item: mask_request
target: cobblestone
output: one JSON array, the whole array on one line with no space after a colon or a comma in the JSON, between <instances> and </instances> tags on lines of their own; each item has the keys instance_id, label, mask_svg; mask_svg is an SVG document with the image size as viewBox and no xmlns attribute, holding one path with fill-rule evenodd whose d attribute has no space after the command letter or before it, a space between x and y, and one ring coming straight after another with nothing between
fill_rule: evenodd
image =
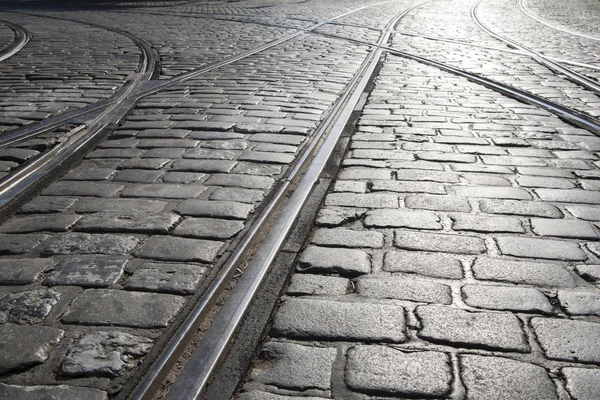
<instances>
[{"instance_id":1,"label":"cobblestone","mask_svg":"<svg viewBox=\"0 0 600 400\"><path fill-rule=\"evenodd\" d=\"M405 341L405 324L404 311L402 307L388 304L364 303L350 303L319 300L297 299L287 299L276 316L273 324L272 333L277 336L285 336L294 338L369 341L379 341L397 343Z\"/></svg>"},{"instance_id":2,"label":"cobblestone","mask_svg":"<svg viewBox=\"0 0 600 400\"><path fill-rule=\"evenodd\" d=\"M577 243L563 241L538 239L519 237L499 237L496 240L502 254L518 257L538 258L547 259L581 261L588 259Z\"/></svg>"},{"instance_id":3,"label":"cobblestone","mask_svg":"<svg viewBox=\"0 0 600 400\"><path fill-rule=\"evenodd\" d=\"M383 270L391 272L401 272L414 273L427 276L434 277L454 279L460 279L464 276L461 261L453 256L447 254L398 251L387 252L384 261L384 265Z\"/></svg>"},{"instance_id":4,"label":"cobblestone","mask_svg":"<svg viewBox=\"0 0 600 400\"><path fill-rule=\"evenodd\" d=\"M346 369L346 382L350 388L360 392L372 394L382 394L396 396L412 396L441 397L449 394L451 389L452 376L449 359L446 354L432 351L414 352L406 352L383 346L355 346L348 351L348 359Z\"/></svg>"},{"instance_id":5,"label":"cobblestone","mask_svg":"<svg viewBox=\"0 0 600 400\"><path fill-rule=\"evenodd\" d=\"M364 251L356 249L331 248L314 246L310 246L302 252L299 259L297 270L303 272L318 272L337 273L343 275L357 275L369 273L371 270L371 259L368 253Z\"/></svg>"},{"instance_id":6,"label":"cobblestone","mask_svg":"<svg viewBox=\"0 0 600 400\"><path fill-rule=\"evenodd\" d=\"M312 389L331 390L331 385L332 368L337 354L336 348L321 348L304 346L288 343L269 342L262 348L260 357L264 360L264 367L252 371L251 379L279 387L300 390Z\"/></svg>"},{"instance_id":7,"label":"cobblestone","mask_svg":"<svg viewBox=\"0 0 600 400\"><path fill-rule=\"evenodd\" d=\"M8 373L26 369L42 363L49 357L50 353L55 346L59 344L64 334L62 330L46 326L24 326L4 324L0 326L0 336L3 340L0 344L0 374L4 375Z\"/></svg>"},{"instance_id":8,"label":"cobblestone","mask_svg":"<svg viewBox=\"0 0 600 400\"><path fill-rule=\"evenodd\" d=\"M121 326L143 328L155 328L166 327L179 309L183 304L183 299L176 295L132 292L104 289L89 289L77 296L69 309L61 318L63 322L87 325L98 325Z\"/></svg>"},{"instance_id":9,"label":"cobblestone","mask_svg":"<svg viewBox=\"0 0 600 400\"><path fill-rule=\"evenodd\" d=\"M504 398L525 399L558 399L555 387L547 372L543 368L533 364L511 360L507 358L493 357L486 357L475 355L461 355L460 362L462 371L462 378L467 391L472 398L499 399Z\"/></svg>"},{"instance_id":10,"label":"cobblestone","mask_svg":"<svg viewBox=\"0 0 600 400\"><path fill-rule=\"evenodd\" d=\"M562 290L558 292L558 298L563 309L570 315L591 315L600 316L600 293L596 292L588 292L578 291Z\"/></svg>"},{"instance_id":11,"label":"cobblestone","mask_svg":"<svg viewBox=\"0 0 600 400\"><path fill-rule=\"evenodd\" d=\"M539 286L562 287L570 287L574 286L574 280L570 273L562 266L558 264L507 260L508 259L501 259L485 258L481 257L476 259L473 268L473 275L478 279L521 284L527 284Z\"/></svg>"},{"instance_id":12,"label":"cobblestone","mask_svg":"<svg viewBox=\"0 0 600 400\"><path fill-rule=\"evenodd\" d=\"M452 300L451 290L449 286L421 279L409 279L398 277L388 277L372 278L360 278L356 283L356 292L362 296L383 299L396 299L413 301L418 302L444 304L451 304Z\"/></svg>"},{"instance_id":13,"label":"cobblestone","mask_svg":"<svg viewBox=\"0 0 600 400\"><path fill-rule=\"evenodd\" d=\"M419 306L415 311L421 322L422 328L417 335L422 338L438 343L454 345L461 347L522 352L530 352L529 347L523 333L519 319L512 314L502 313L470 312L450 307L440 306Z\"/></svg>"},{"instance_id":14,"label":"cobblestone","mask_svg":"<svg viewBox=\"0 0 600 400\"><path fill-rule=\"evenodd\" d=\"M0 383L0 397L8 399L35 400L41 399L56 400L77 400L81 399L94 400L108 400L107 393L103 391L91 388L62 385L46 386L27 386L11 385Z\"/></svg>"},{"instance_id":15,"label":"cobblestone","mask_svg":"<svg viewBox=\"0 0 600 400\"><path fill-rule=\"evenodd\" d=\"M539 318L534 318L531 322L536 335L547 357L551 359L600 364L600 324L589 322L563 319Z\"/></svg>"},{"instance_id":16,"label":"cobblestone","mask_svg":"<svg viewBox=\"0 0 600 400\"><path fill-rule=\"evenodd\" d=\"M433 251L439 251L448 253L471 254L480 254L486 252L486 247L484 241L480 238L469 236L413 232L397 230L395 233L394 245L400 248L410 250Z\"/></svg>"},{"instance_id":17,"label":"cobblestone","mask_svg":"<svg viewBox=\"0 0 600 400\"><path fill-rule=\"evenodd\" d=\"M568 367L562 369L562 374L565 376L567 384L567 389L573 398L584 400L591 400L600 397L600 388L597 384L598 380L600 377L600 372L596 369L573 368Z\"/></svg>"},{"instance_id":18,"label":"cobblestone","mask_svg":"<svg viewBox=\"0 0 600 400\"><path fill-rule=\"evenodd\" d=\"M79 376L103 376L112 377L120 375L125 370L132 369L136 364L139 358L149 351L153 340L121 332L112 332L98 331L84 335L72 348L64 359L60 369L61 374L74 377Z\"/></svg>"},{"instance_id":19,"label":"cobblestone","mask_svg":"<svg viewBox=\"0 0 600 400\"><path fill-rule=\"evenodd\" d=\"M465 303L473 307L498 310L507 310L517 312L526 312L548 314L553 313L553 307L543 293L536 289L501 286L475 285L465 285L462 289Z\"/></svg>"}]
</instances>

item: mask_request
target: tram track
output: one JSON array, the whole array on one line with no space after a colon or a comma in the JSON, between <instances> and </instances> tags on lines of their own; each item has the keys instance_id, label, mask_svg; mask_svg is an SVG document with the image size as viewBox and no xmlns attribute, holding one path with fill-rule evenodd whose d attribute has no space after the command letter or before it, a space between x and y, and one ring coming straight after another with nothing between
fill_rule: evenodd
<instances>
[{"instance_id":1,"label":"tram track","mask_svg":"<svg viewBox=\"0 0 600 400\"><path fill-rule=\"evenodd\" d=\"M10 22L4 20L0 20L0 24L1 23L9 27L14 33L15 37L13 41L4 49L0 53L0 62L1 62L11 57L19 52L32 38L32 34L24 27L20 25Z\"/></svg>"},{"instance_id":2,"label":"tram track","mask_svg":"<svg viewBox=\"0 0 600 400\"><path fill-rule=\"evenodd\" d=\"M499 34L493 31L486 25L482 22L478 15L478 8L484 0L478 0L471 8L470 13L473 20L479 27L497 39L502 41L512 47L521 50L525 52L537 62L555 72L564 75L571 81L586 89L590 90L596 94L600 94L600 84L593 80L585 76L566 67L562 66L551 60L546 56L515 41Z\"/></svg>"},{"instance_id":3,"label":"tram track","mask_svg":"<svg viewBox=\"0 0 600 400\"><path fill-rule=\"evenodd\" d=\"M180 329L187 330L184 337L175 337L165 352L168 358L161 356L132 397L140 400L152 398L162 378L176 361L189 338L223 292L242 260L254 252L253 256L225 304L204 337L197 351L180 377L181 383L174 386L166 399L179 399L196 398L202 394L235 333L250 304L254 298L312 191L319 180L329 158L353 115L360 106L365 90L376 75L377 66L383 56L388 54L418 61L461 76L512 97L544 108L584 128L600 133L600 124L587 116L534 95L429 59L398 51L388 46L392 29L404 15L422 3L395 17L386 27L377 43L352 41L370 46L372 50L355 76L315 134L257 219L220 271L208 290L203 297L191 316ZM145 78L128 87L129 92L110 102L79 115L75 118L90 117L86 122L74 129L68 142L45 160L36 161L32 164L55 168L61 164L61 157L68 157L71 151L82 152L97 140L102 131L124 118L138 100L207 72L267 49L262 49L242 57L235 56L227 63L222 62L188 73L181 74L178 81L153 82ZM298 32L294 38L306 33L317 34L347 40L349 39L311 31ZM257 236L266 235L258 250L254 250ZM47 174L44 169L37 169L41 177ZM32 175L24 178L23 182L33 179ZM279 42L268 47L272 47L284 42Z\"/></svg>"},{"instance_id":4,"label":"tram track","mask_svg":"<svg viewBox=\"0 0 600 400\"><path fill-rule=\"evenodd\" d=\"M64 114L45 120L40 124L18 129L0 137L0 147L6 147L41 135L68 124L78 125L70 132L68 140L61 143L32 162L12 173L0 182L0 219L9 217L16 209L16 203L39 189L38 184L51 175L53 171L74 158L74 154L78 154L99 141L106 127L116 127L126 116L137 102L143 98L179 84L193 78L259 53L311 32L332 21L365 9L390 2L390 0L371 4L351 10L321 21L306 29L302 29L265 44L188 72L183 73L165 81L149 80L153 75L157 64L154 59L157 55L151 51L151 46L138 37L140 45L145 44L142 49L143 59L138 69L145 72L138 73L130 84L122 88L117 97L109 99L104 103L92 105L83 110L74 110L72 114ZM94 24L99 28L104 25ZM87 23L73 20L73 22Z\"/></svg>"},{"instance_id":5,"label":"tram track","mask_svg":"<svg viewBox=\"0 0 600 400\"><path fill-rule=\"evenodd\" d=\"M336 122L337 128L332 129L315 155L315 161L306 167L306 172L275 222L269 226L269 232L250 261L241 277L205 334L171 389L165 398L169 400L182 399L200 399L204 392L235 334L245 314L256 295L260 287L307 199L319 178L327 159L331 156L331 152L349 118L348 113L355 110L360 98L360 90L366 88L366 82L373 79L374 66L370 65L352 95L353 100L348 102L341 114L348 118L338 118ZM600 135L600 122L588 116L540 97L460 69L422 57L402 52L383 45L389 38L388 31L377 44L370 44L375 49L369 62L380 59L383 53L412 60L455 74L512 98L544 109L573 124ZM146 395L147 391L140 390L135 393L131 399L140 400L153 398ZM302 170L301 163L294 170ZM215 296L220 295L220 291L214 290ZM288 178L285 182L293 182L293 178ZM351 40L357 43L368 44L364 42ZM282 197L276 194L275 199ZM201 315L197 312L191 315ZM330 133L338 130L339 133ZM332 37L336 35L324 35Z\"/></svg>"},{"instance_id":6,"label":"tram track","mask_svg":"<svg viewBox=\"0 0 600 400\"><path fill-rule=\"evenodd\" d=\"M532 19L550 28L570 34L576 36L596 41L600 41L600 37L597 37L579 32L574 31L557 26L548 22L532 13L531 11L526 8L524 4L524 0L517 0L517 5L520 11Z\"/></svg>"}]
</instances>

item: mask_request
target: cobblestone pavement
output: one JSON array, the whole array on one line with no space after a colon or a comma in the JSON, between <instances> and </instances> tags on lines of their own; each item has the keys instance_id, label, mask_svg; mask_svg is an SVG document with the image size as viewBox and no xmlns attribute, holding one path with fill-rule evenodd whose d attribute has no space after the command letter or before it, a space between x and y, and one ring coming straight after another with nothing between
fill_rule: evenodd
<instances>
[{"instance_id":1,"label":"cobblestone pavement","mask_svg":"<svg viewBox=\"0 0 600 400\"><path fill-rule=\"evenodd\" d=\"M10 4L0 9L0 18L25 27L34 35L26 47L0 64L0 130L6 132L114 97L133 78L141 63L140 48L124 31L151 44L162 63L154 82L165 83L164 89L140 99L120 125L86 155L81 162L22 206L0 229L0 398L125 399L250 227L359 69L391 18L423 1L346 0L337 2L244 0L236 2L217 1L109 2L36 8ZM378 399L382 398L523 399L595 399L600 397L600 184L600 139L592 133L568 124L546 110L520 102L430 66L387 54L359 119L338 176L322 206L261 350L237 398L242 399ZM440 61L531 92L592 116L600 116L598 97L489 35L474 23L469 12L475 0L433 1L422 4L399 21L390 44L393 48ZM544 26L519 11L515 2L485 0L478 11L489 28L552 57L597 64L600 47L596 41ZM562 15L557 5L547 0L527 0L527 9L545 20L579 32L597 34L585 21L598 19L597 3L579 0ZM0 150L0 180L10 176L71 133L71 123L37 139ZM351 11L355 12L265 50L180 82L181 76ZM0 49L11 44L15 33L0 22Z\"/></svg>"}]
</instances>

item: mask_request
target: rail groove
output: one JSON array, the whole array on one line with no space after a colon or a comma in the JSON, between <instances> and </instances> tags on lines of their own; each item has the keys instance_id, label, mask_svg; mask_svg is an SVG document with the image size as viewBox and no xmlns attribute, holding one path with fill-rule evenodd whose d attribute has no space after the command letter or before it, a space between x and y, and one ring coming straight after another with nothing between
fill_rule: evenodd
<instances>
[{"instance_id":1,"label":"rail groove","mask_svg":"<svg viewBox=\"0 0 600 400\"><path fill-rule=\"evenodd\" d=\"M0 62L5 60L11 57L20 51L32 38L32 34L24 27L20 25L10 22L4 20L0 20L0 22L8 26L15 33L15 37L12 43L0 52Z\"/></svg>"},{"instance_id":2,"label":"rail groove","mask_svg":"<svg viewBox=\"0 0 600 400\"><path fill-rule=\"evenodd\" d=\"M597 94L600 94L600 85L591 79L568 68L562 66L552 61L546 56L527 47L513 40L496 33L489 28L482 22L478 16L478 9L480 5L484 0L479 0L471 7L471 16L474 21L479 27L487 32L494 37L510 45L527 53L539 63L555 72L565 75L568 79L584 88L592 91Z\"/></svg>"}]
</instances>

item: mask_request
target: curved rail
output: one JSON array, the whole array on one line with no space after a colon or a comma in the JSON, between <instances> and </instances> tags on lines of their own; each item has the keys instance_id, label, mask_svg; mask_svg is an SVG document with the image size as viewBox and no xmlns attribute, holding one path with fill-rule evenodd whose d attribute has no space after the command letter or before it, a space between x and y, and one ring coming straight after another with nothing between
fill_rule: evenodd
<instances>
[{"instance_id":1,"label":"curved rail","mask_svg":"<svg viewBox=\"0 0 600 400\"><path fill-rule=\"evenodd\" d=\"M600 121L584 113L556 103L539 96L473 73L436 61L424 57L411 54L385 46L381 46L360 40L337 36L333 34L326 34L320 33L320 35L336 38L347 41L372 47L379 47L385 52L425 64L465 78L475 83L480 84L505 95L520 101L540 107L556 115L561 118L590 131L600 136Z\"/></svg>"},{"instance_id":2,"label":"curved rail","mask_svg":"<svg viewBox=\"0 0 600 400\"><path fill-rule=\"evenodd\" d=\"M392 19L387 25L379 39L376 49L367 56L361 67L326 119L320 126L309 147L276 194L274 200L278 202L285 197L293 179L299 180L283 209L277 218L238 282L183 370L166 396L166 400L187 399L197 399L205 389L212 374L225 353L242 319L252 302L300 212L317 182L341 135L374 72L383 52L382 46L389 40L392 29L402 17L412 10L428 2L427 1L406 10ZM204 314L195 309L192 315L205 315L211 303L204 298L198 306L205 308ZM216 288L210 292L217 298L222 292ZM146 398L137 393L131 398L137 400ZM260 229L255 225L252 229Z\"/></svg>"},{"instance_id":3,"label":"curved rail","mask_svg":"<svg viewBox=\"0 0 600 400\"><path fill-rule=\"evenodd\" d=\"M47 16L28 13L21 14L45 18L68 21L88 25L107 30L124 35L130 39L137 45L140 50L140 61L136 70L129 78L127 82L109 99L85 107L81 109L75 110L49 118L37 124L12 131L0 136L0 147L6 147L26 140L54 129L62 125L72 122L79 123L83 123L89 126L98 118L102 115L104 111L128 96L144 81L148 81L155 77L160 68L160 59L156 50L146 41L136 36L121 30L98 24L85 22L61 17ZM82 120L82 117L91 116L92 119Z\"/></svg>"},{"instance_id":4,"label":"curved rail","mask_svg":"<svg viewBox=\"0 0 600 400\"><path fill-rule=\"evenodd\" d=\"M523 51L519 50L504 49L502 48L471 43L460 40L454 39L448 39L439 37L419 35L405 32L395 32L402 35L407 36L425 39L427 40L444 42L462 45L472 47L503 52L514 54L523 55L527 55ZM600 65L595 65L583 63L551 57L545 57L552 61L568 64L584 68L592 69L596 70L600 70Z\"/></svg>"},{"instance_id":5,"label":"curved rail","mask_svg":"<svg viewBox=\"0 0 600 400\"><path fill-rule=\"evenodd\" d=\"M479 19L477 11L479 6L484 0L480 0L471 7L471 15L476 24L491 35L500 40L514 47L522 50L526 52L539 63L556 72L558 72L568 77L572 81L585 88L592 91L597 94L600 94L600 85L585 76L560 65L550 60L545 56L513 40L500 35L494 32L490 29Z\"/></svg>"},{"instance_id":6,"label":"curved rail","mask_svg":"<svg viewBox=\"0 0 600 400\"><path fill-rule=\"evenodd\" d=\"M542 24L547 26L553 29L591 40L600 41L600 37L597 37L570 30L554 25L543 19L537 16L527 9L524 5L524 0L518 0L517 3L518 7L522 13Z\"/></svg>"},{"instance_id":7,"label":"curved rail","mask_svg":"<svg viewBox=\"0 0 600 400\"><path fill-rule=\"evenodd\" d=\"M32 37L32 35L27 29L20 25L10 22L4 20L0 20L0 22L6 25L14 31L15 37L12 43L7 47L0 52L0 62L5 60L16 54L18 52L29 42Z\"/></svg>"},{"instance_id":8,"label":"curved rail","mask_svg":"<svg viewBox=\"0 0 600 400\"><path fill-rule=\"evenodd\" d=\"M384 1L361 7L319 22L310 27L302 29L255 48L193 70L182 73L167 80L150 82L138 80L138 85L128 85L121 90L127 90L127 100L135 102L144 97L150 95L198 76L266 50L310 32L321 26L353 13L371 7L388 3L393 0ZM113 107L117 103L124 100L123 96L117 94L110 99L76 110L53 117L47 119L38 124L18 129L0 136L0 147L8 146L52 130L69 123L88 123L85 117L90 115L93 117L108 107ZM84 24L95 25L88 22L74 21ZM156 63L146 63L154 68ZM114 29L95 24L98 27ZM49 18L62 19L58 17L46 17ZM137 38L142 43L146 43L141 39ZM131 34L118 30L124 33Z\"/></svg>"}]
</instances>

